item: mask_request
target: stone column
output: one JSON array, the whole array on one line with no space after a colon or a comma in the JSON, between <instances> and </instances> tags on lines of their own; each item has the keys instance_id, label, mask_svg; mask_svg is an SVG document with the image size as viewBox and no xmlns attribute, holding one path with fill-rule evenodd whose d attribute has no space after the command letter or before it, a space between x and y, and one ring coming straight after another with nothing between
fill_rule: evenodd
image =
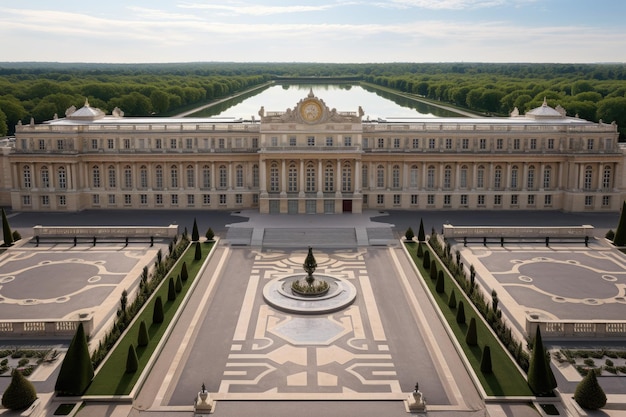
<instances>
[{"instance_id":1,"label":"stone column","mask_svg":"<svg viewBox=\"0 0 626 417\"><path fill-rule=\"evenodd\" d=\"M318 163L317 176L318 174L317 183L317 196L319 197L323 197L323 185L324 175L323 171L322 160L320 159L319 158Z\"/></svg>"},{"instance_id":2,"label":"stone column","mask_svg":"<svg viewBox=\"0 0 626 417\"><path fill-rule=\"evenodd\" d=\"M266 173L266 163L265 159L261 159L260 161L259 170L259 182L260 192L261 196L263 196L267 197L268 193L267 194Z\"/></svg>"},{"instance_id":3,"label":"stone column","mask_svg":"<svg viewBox=\"0 0 626 417\"><path fill-rule=\"evenodd\" d=\"M281 162L281 182L280 186L281 194L282 197L286 197L287 193L286 191L287 189L287 181L286 162L284 158Z\"/></svg>"}]
</instances>

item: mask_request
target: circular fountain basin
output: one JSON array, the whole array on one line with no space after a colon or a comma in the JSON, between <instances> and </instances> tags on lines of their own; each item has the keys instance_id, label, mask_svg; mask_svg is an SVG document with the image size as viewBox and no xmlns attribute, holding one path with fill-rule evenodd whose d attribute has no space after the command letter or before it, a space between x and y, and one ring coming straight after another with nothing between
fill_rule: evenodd
<instances>
[{"instance_id":1,"label":"circular fountain basin","mask_svg":"<svg viewBox=\"0 0 626 417\"><path fill-rule=\"evenodd\" d=\"M324 280L329 284L329 291L323 295L317 296L309 296L297 295L292 291L291 286L294 281L304 279L307 274L298 274L275 279L266 284L263 290L263 296L266 302L273 307L285 312L301 314L326 314L341 310L352 304L356 297L356 289L352 283L345 279L327 275L315 274L315 279Z\"/></svg>"}]
</instances>

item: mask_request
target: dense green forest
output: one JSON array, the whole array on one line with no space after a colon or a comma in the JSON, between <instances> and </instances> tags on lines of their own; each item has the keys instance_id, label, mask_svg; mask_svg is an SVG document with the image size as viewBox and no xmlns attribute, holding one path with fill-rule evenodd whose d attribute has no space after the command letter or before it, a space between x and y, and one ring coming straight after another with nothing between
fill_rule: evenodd
<instances>
[{"instance_id":1,"label":"dense green forest","mask_svg":"<svg viewBox=\"0 0 626 417\"><path fill-rule=\"evenodd\" d=\"M551 106L562 105L570 115L594 121L618 122L622 138L626 138L626 64L552 64L420 63L358 64L290 63L205 63L127 64L0 63L0 135L11 134L17 121L28 122L32 116L38 122L51 119L55 113L61 117L70 105L81 107L87 97L91 105L109 112L117 106L129 116L152 115L169 115L187 108L219 98L280 77L349 77L399 91L493 115L506 115L517 107L522 113L541 104L545 96Z\"/></svg>"}]
</instances>

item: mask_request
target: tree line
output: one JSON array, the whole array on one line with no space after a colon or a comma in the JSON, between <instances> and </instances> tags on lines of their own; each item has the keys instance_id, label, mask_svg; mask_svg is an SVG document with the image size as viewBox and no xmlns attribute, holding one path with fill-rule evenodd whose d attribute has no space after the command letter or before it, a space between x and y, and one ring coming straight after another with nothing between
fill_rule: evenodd
<instances>
[{"instance_id":1,"label":"tree line","mask_svg":"<svg viewBox=\"0 0 626 417\"><path fill-rule=\"evenodd\" d=\"M570 116L576 116L593 121L618 122L622 138L626 137L626 64L526 64L442 63L333 64L325 63L201 63L131 64L0 63L0 135L12 134L18 120L27 123L31 117L37 122L51 119L56 114L61 118L69 106L81 107L87 97L91 105L109 112L115 107L121 108L127 116L170 115L186 108L234 93L270 80L288 77L349 77L388 88L492 115L507 115L516 107L522 113L541 104L545 97L551 106L562 105Z\"/></svg>"}]
</instances>

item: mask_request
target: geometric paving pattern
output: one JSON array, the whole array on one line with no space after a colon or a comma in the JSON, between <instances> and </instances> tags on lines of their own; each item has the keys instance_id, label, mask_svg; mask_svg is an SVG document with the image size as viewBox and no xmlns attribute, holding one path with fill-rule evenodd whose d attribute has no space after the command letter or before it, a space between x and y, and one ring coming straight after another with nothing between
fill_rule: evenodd
<instances>
[{"instance_id":1,"label":"geometric paving pattern","mask_svg":"<svg viewBox=\"0 0 626 417\"><path fill-rule=\"evenodd\" d=\"M305 251L286 254L281 251L257 253L253 266L225 368L218 392L214 394L214 399L247 399L251 395L271 392L274 399L302 399L313 393L317 396L321 394L326 398L405 399L396 377L396 372L363 259L363 251L332 252L332 256L316 251L317 273L336 276L351 282L364 302L332 314L313 316L301 316L280 312L263 303L254 303L266 283L274 279L302 272L302 265L306 255Z\"/></svg>"}]
</instances>

